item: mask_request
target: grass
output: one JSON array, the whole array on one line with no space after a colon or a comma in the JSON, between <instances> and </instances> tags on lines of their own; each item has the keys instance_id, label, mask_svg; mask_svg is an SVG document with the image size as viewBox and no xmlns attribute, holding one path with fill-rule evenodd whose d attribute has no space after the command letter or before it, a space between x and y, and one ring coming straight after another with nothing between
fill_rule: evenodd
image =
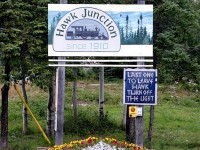
<instances>
[{"instance_id":1,"label":"grass","mask_svg":"<svg viewBox=\"0 0 200 150\"><path fill-rule=\"evenodd\" d=\"M158 104L155 108L155 116L153 132L153 149L162 150L200 150L200 99L198 91L185 90L178 85L172 86L160 85L158 88ZM105 85L105 109L104 107L105 116L103 122L99 122L98 115L98 88L97 81L95 84L87 81L87 83L82 81L78 83L78 91L77 93L79 101L87 106L79 106L78 111L78 120L75 122L73 118L73 111L71 106L72 88L72 83L67 83L66 91L65 106L64 142L68 142L72 140L87 138L88 136L107 137L112 137L121 140L126 140L125 130L121 128L123 109L122 99L123 89L122 82L113 83ZM13 88L11 87L9 95L9 146L8 150L34 150L38 147L43 146L49 146L38 129L30 116L29 115L28 132L26 135L22 134L22 103ZM46 118L48 94L34 86L27 86L29 106L44 130L46 127ZM144 145L147 146L147 138L149 115L149 106L145 106L144 121ZM51 139L53 145L54 139Z\"/></svg>"}]
</instances>

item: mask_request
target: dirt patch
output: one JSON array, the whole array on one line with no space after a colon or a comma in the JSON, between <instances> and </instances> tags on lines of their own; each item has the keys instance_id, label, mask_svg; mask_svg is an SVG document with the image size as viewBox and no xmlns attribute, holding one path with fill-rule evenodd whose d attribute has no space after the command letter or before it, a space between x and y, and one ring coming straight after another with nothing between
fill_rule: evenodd
<instances>
[{"instance_id":1,"label":"dirt patch","mask_svg":"<svg viewBox=\"0 0 200 150\"><path fill-rule=\"evenodd\" d=\"M91 105L89 103L82 100L78 100L78 105L81 106L86 106Z\"/></svg>"}]
</instances>

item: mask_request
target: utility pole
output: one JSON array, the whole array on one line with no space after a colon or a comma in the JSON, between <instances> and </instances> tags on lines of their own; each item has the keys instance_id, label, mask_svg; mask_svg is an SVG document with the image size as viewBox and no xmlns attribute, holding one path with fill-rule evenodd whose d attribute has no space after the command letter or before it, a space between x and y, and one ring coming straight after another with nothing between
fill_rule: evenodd
<instances>
[{"instance_id":1,"label":"utility pole","mask_svg":"<svg viewBox=\"0 0 200 150\"><path fill-rule=\"evenodd\" d=\"M56 100L55 107L56 105L55 122L55 144L58 145L63 144L63 135L64 117L64 105L65 87L65 67L61 67L60 65L57 69L56 76ZM69 2L66 0L60 0L60 4L66 4ZM58 60L62 60L66 58L64 57L58 57ZM58 62L58 64L63 64L66 62Z\"/></svg>"}]
</instances>

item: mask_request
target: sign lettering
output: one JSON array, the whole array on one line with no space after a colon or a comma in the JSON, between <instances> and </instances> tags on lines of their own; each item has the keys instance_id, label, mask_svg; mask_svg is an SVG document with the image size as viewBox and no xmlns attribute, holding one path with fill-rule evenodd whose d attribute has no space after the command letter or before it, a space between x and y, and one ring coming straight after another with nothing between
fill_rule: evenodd
<instances>
[{"instance_id":1,"label":"sign lettering","mask_svg":"<svg viewBox=\"0 0 200 150\"><path fill-rule=\"evenodd\" d=\"M157 70L149 69L125 69L124 72L124 104L143 105L156 105L157 103Z\"/></svg>"}]
</instances>

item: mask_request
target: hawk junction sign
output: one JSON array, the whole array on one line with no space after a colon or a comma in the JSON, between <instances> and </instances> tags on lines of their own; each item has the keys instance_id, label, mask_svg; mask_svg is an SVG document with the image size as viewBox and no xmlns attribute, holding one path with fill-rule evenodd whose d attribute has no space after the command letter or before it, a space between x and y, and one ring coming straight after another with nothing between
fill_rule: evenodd
<instances>
[{"instance_id":1,"label":"hawk junction sign","mask_svg":"<svg viewBox=\"0 0 200 150\"><path fill-rule=\"evenodd\" d=\"M153 5L120 5L82 4L78 5L70 4L49 4L48 7L48 56L95 56L124 57L153 56L153 46L151 42L148 42L151 40L153 29ZM145 37L142 42L138 42L137 35L138 30L139 31L143 32Z\"/></svg>"}]
</instances>

